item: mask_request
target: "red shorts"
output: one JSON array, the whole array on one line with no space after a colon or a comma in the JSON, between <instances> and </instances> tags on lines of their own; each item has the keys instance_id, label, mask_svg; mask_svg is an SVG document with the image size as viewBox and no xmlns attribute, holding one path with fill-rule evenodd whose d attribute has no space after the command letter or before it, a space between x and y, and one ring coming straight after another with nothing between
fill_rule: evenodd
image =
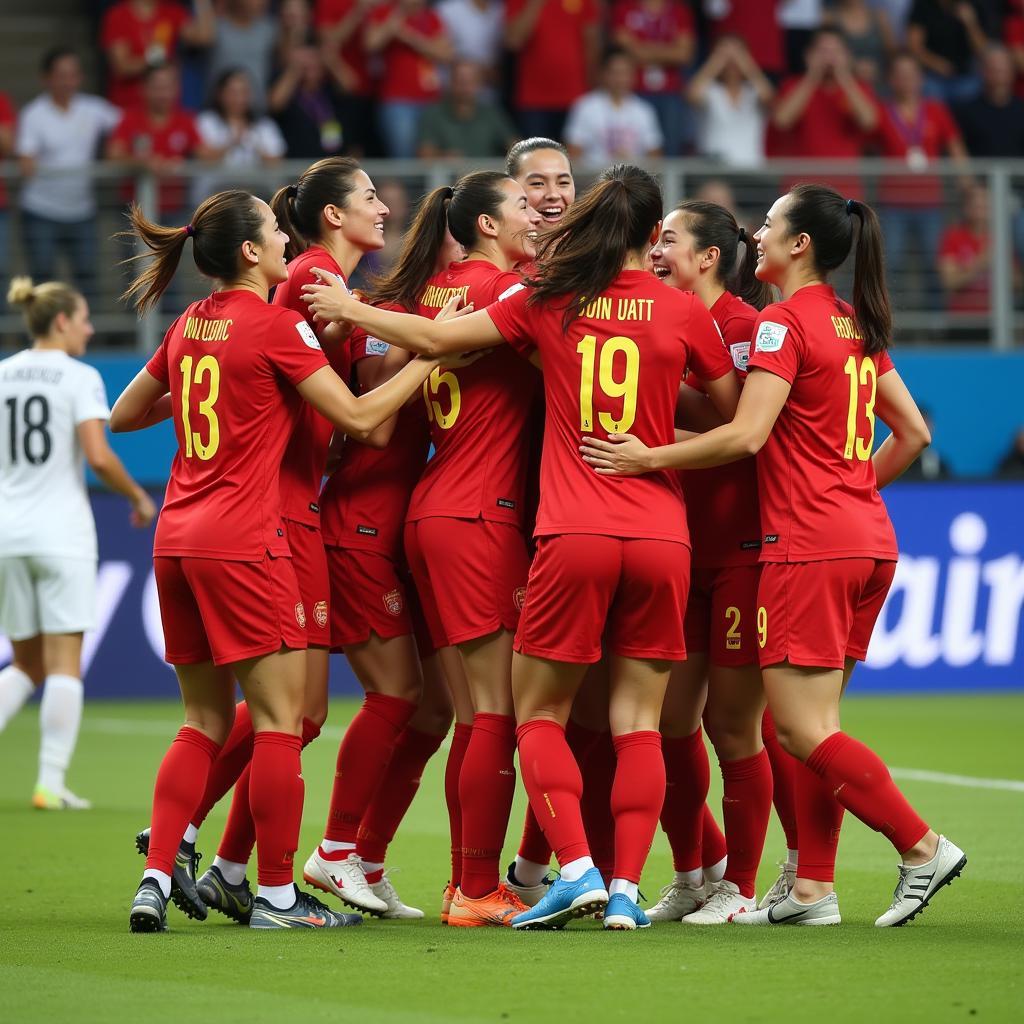
<instances>
[{"instance_id":1,"label":"red shorts","mask_svg":"<svg viewBox=\"0 0 1024 1024\"><path fill-rule=\"evenodd\" d=\"M525 604L514 648L525 654L567 663L592 664L602 657L602 635L605 653L654 660L684 660L686 651L683 628L689 582L690 550L685 544L661 540L617 538L599 535L570 534L540 537L530 573Z\"/></svg>"},{"instance_id":2,"label":"red shorts","mask_svg":"<svg viewBox=\"0 0 1024 1024\"><path fill-rule=\"evenodd\" d=\"M862 558L844 558L832 560L802 563L763 563L758 595L757 628L761 666L768 666L787 661L796 665L829 668L843 668L846 658L861 660L865 658L874 625L894 577L896 562Z\"/></svg>"},{"instance_id":3,"label":"red shorts","mask_svg":"<svg viewBox=\"0 0 1024 1024\"><path fill-rule=\"evenodd\" d=\"M331 590L331 649L339 650L368 641L372 633L384 640L414 634L421 658L433 653L434 647L422 615L417 597L406 570L386 555L376 552L328 546L326 550Z\"/></svg>"},{"instance_id":4,"label":"red shorts","mask_svg":"<svg viewBox=\"0 0 1024 1024\"><path fill-rule=\"evenodd\" d=\"M203 558L154 556L154 569L166 648L165 659L175 665L195 664L211 660L219 666L275 652L282 647L305 650L307 618L291 558L274 558L267 554L260 563Z\"/></svg>"},{"instance_id":5,"label":"red shorts","mask_svg":"<svg viewBox=\"0 0 1024 1024\"><path fill-rule=\"evenodd\" d=\"M757 564L709 569L693 569L684 625L686 650L690 653L707 653L712 664L727 667L738 667L757 663L756 620L758 586L761 567Z\"/></svg>"},{"instance_id":6,"label":"red shorts","mask_svg":"<svg viewBox=\"0 0 1024 1024\"><path fill-rule=\"evenodd\" d=\"M298 582L300 594L306 611L307 646L329 647L331 643L330 616L330 589L326 556L321 532L318 528L284 518L286 534L292 556L292 562Z\"/></svg>"},{"instance_id":7,"label":"red shorts","mask_svg":"<svg viewBox=\"0 0 1024 1024\"><path fill-rule=\"evenodd\" d=\"M443 517L434 517L405 523L405 550L429 632L435 647L456 644L486 636L501 628L513 631L517 628L525 595L530 563L523 534L516 525L479 519L471 520Z\"/></svg>"}]
</instances>

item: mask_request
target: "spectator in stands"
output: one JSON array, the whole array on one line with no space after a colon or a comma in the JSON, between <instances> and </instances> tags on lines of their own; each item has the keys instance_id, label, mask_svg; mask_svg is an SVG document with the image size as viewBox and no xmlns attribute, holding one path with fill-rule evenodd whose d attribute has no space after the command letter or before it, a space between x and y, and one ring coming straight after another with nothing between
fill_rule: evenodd
<instances>
[{"instance_id":1,"label":"spectator in stands","mask_svg":"<svg viewBox=\"0 0 1024 1024\"><path fill-rule=\"evenodd\" d=\"M691 112L684 100L682 68L691 64L696 52L696 39L693 15L689 7L678 0L620 0L613 9L611 38L614 43L630 54L637 66L636 92L655 108L664 140L664 153L669 156L677 156L689 151L693 146L694 128Z\"/></svg>"},{"instance_id":2,"label":"spectator in stands","mask_svg":"<svg viewBox=\"0 0 1024 1024\"><path fill-rule=\"evenodd\" d=\"M240 69L247 71L251 84L253 108L261 114L265 109L278 33L278 22L269 12L269 0L223 0L216 18L213 42L207 54L206 65L207 95L211 97L226 71Z\"/></svg>"},{"instance_id":3,"label":"spectator in stands","mask_svg":"<svg viewBox=\"0 0 1024 1024\"><path fill-rule=\"evenodd\" d=\"M692 78L688 91L689 100L699 112L698 151L703 155L718 159L730 167L757 167L764 163L767 112L774 97L774 87L755 63L742 39L736 36L723 36L719 40L706 62Z\"/></svg>"},{"instance_id":4,"label":"spectator in stands","mask_svg":"<svg viewBox=\"0 0 1024 1024\"><path fill-rule=\"evenodd\" d=\"M296 49L307 47L315 43L315 33L312 14L308 0L282 0L278 9L278 26L277 41L274 55L278 70L286 63L291 53Z\"/></svg>"},{"instance_id":5,"label":"spectator in stands","mask_svg":"<svg viewBox=\"0 0 1024 1024\"><path fill-rule=\"evenodd\" d=\"M965 101L977 93L980 84L974 72L974 59L982 55L989 41L977 0L915 0L907 24L907 46L926 70L929 85L933 92L951 104Z\"/></svg>"},{"instance_id":6,"label":"spectator in stands","mask_svg":"<svg viewBox=\"0 0 1024 1024\"><path fill-rule=\"evenodd\" d=\"M991 262L989 204L987 191L981 184L973 184L967 188L962 206L964 219L946 229L940 241L939 252L939 274L946 293L946 306L950 311L966 313L988 313L990 306L990 266Z\"/></svg>"},{"instance_id":7,"label":"spectator in stands","mask_svg":"<svg viewBox=\"0 0 1024 1024\"><path fill-rule=\"evenodd\" d=\"M326 70L333 82L342 117L344 145L347 152L358 154L379 150L376 140L374 86L364 42L365 25L370 12L380 0L316 0L314 21Z\"/></svg>"},{"instance_id":8,"label":"spectator in stands","mask_svg":"<svg viewBox=\"0 0 1024 1024\"><path fill-rule=\"evenodd\" d=\"M618 161L627 161L660 155L663 139L654 108L632 91L637 68L629 54L615 47L608 51L602 64L602 88L583 94L571 107L565 127L564 138L571 157L591 166L599 166Z\"/></svg>"},{"instance_id":9,"label":"spectator in stands","mask_svg":"<svg viewBox=\"0 0 1024 1024\"><path fill-rule=\"evenodd\" d=\"M781 76L787 69L784 34L779 18L780 0L704 0L704 11L709 24L712 42L725 35L736 35L744 40L756 64L769 76Z\"/></svg>"},{"instance_id":10,"label":"spectator in stands","mask_svg":"<svg viewBox=\"0 0 1024 1024\"><path fill-rule=\"evenodd\" d=\"M861 80L876 85L897 46L895 35L884 10L868 0L837 0L826 17L826 22L840 32L851 54L855 75Z\"/></svg>"},{"instance_id":11,"label":"spectator in stands","mask_svg":"<svg viewBox=\"0 0 1024 1024\"><path fill-rule=\"evenodd\" d=\"M1024 100L1014 95L1015 69L1010 52L1002 45L992 44L986 50L982 59L982 75L983 87L981 95L960 107L956 111L968 150L973 157L1024 157Z\"/></svg>"},{"instance_id":12,"label":"spectator in stands","mask_svg":"<svg viewBox=\"0 0 1024 1024\"><path fill-rule=\"evenodd\" d=\"M195 47L206 47L214 41L215 18L212 0L193 0L193 14L182 4L168 0L121 0L109 7L103 17L100 41L107 67L107 95L110 101L123 109L138 107L142 102L143 81L147 68L165 64L176 59L179 44Z\"/></svg>"},{"instance_id":13,"label":"spectator in stands","mask_svg":"<svg viewBox=\"0 0 1024 1024\"><path fill-rule=\"evenodd\" d=\"M15 148L24 182L20 198L23 232L30 274L36 281L58 278L56 263L59 253L64 253L70 262L75 284L91 304L95 302L96 240L96 199L87 167L98 156L103 138L116 127L122 112L103 98L80 93L82 71L79 59L73 50L61 47L47 51L42 62L44 92L22 110L17 129Z\"/></svg>"},{"instance_id":14,"label":"spectator in stands","mask_svg":"<svg viewBox=\"0 0 1024 1024\"><path fill-rule=\"evenodd\" d=\"M937 449L935 443L936 434L934 420L931 411L921 405L920 410L933 441L924 449L916 460L909 466L901 477L901 481L932 481L949 479L953 475Z\"/></svg>"},{"instance_id":15,"label":"spectator in stands","mask_svg":"<svg viewBox=\"0 0 1024 1024\"><path fill-rule=\"evenodd\" d=\"M449 87L445 98L425 109L420 125L419 155L424 158L443 157L487 157L504 155L516 138L515 129L502 109L485 98L483 91L483 76L480 66L469 61L456 61L452 67Z\"/></svg>"},{"instance_id":16,"label":"spectator in stands","mask_svg":"<svg viewBox=\"0 0 1024 1024\"><path fill-rule=\"evenodd\" d=\"M436 10L452 43L454 59L474 62L483 70L489 82L500 65L503 45L504 0L439 0Z\"/></svg>"},{"instance_id":17,"label":"spectator in stands","mask_svg":"<svg viewBox=\"0 0 1024 1024\"><path fill-rule=\"evenodd\" d=\"M345 120L336 94L330 83L321 53L315 46L294 46L289 51L282 69L271 88L268 99L269 111L277 122L285 141L287 156L294 158L317 159L338 154L346 147Z\"/></svg>"},{"instance_id":18,"label":"spectator in stands","mask_svg":"<svg viewBox=\"0 0 1024 1024\"><path fill-rule=\"evenodd\" d=\"M238 185L240 174L279 162L286 152L285 141L276 123L267 116L258 116L255 109L252 84L247 69L227 69L216 83L211 107L198 115L197 124L201 140L210 157L233 171L232 176L204 176L196 182L197 202L223 188Z\"/></svg>"},{"instance_id":19,"label":"spectator in stands","mask_svg":"<svg viewBox=\"0 0 1024 1024\"><path fill-rule=\"evenodd\" d=\"M878 183L878 195L884 227L888 264L891 274L902 275L916 266L922 271L926 305L936 309L940 295L934 262L943 229L943 180L927 170L929 162L944 157L964 161L967 153L956 123L943 101L923 97L923 72L916 58L907 50L893 57L888 74L889 98L882 106L877 139L880 156L905 161L913 176L883 176ZM911 234L917 247L908 246Z\"/></svg>"},{"instance_id":20,"label":"spectator in stands","mask_svg":"<svg viewBox=\"0 0 1024 1024\"><path fill-rule=\"evenodd\" d=\"M516 54L514 103L524 137L562 138L569 109L595 78L600 50L600 28L601 8L596 0L506 0L505 46Z\"/></svg>"},{"instance_id":21,"label":"spectator in stands","mask_svg":"<svg viewBox=\"0 0 1024 1024\"><path fill-rule=\"evenodd\" d=\"M822 0L780 0L777 6L777 19L783 33L787 71L798 75L805 70L805 53L812 37L824 21L824 16Z\"/></svg>"},{"instance_id":22,"label":"spectator in stands","mask_svg":"<svg viewBox=\"0 0 1024 1024\"><path fill-rule=\"evenodd\" d=\"M1000 462L996 471L998 477L1004 479L1024 479L1024 425L1016 431L1010 447Z\"/></svg>"},{"instance_id":23,"label":"spectator in stands","mask_svg":"<svg viewBox=\"0 0 1024 1024\"><path fill-rule=\"evenodd\" d=\"M10 228L9 202L7 181L0 176L0 281L5 285L9 278L9 250ZM6 161L14 154L14 133L16 121L14 108L7 93L0 92L0 161ZM6 287L0 289L0 315L6 310Z\"/></svg>"},{"instance_id":24,"label":"spectator in stands","mask_svg":"<svg viewBox=\"0 0 1024 1024\"><path fill-rule=\"evenodd\" d=\"M1016 84L1015 91L1017 96L1024 97L1024 0L1012 0L1008 0L1007 11L1003 26L1003 40L1012 57L1016 72Z\"/></svg>"},{"instance_id":25,"label":"spectator in stands","mask_svg":"<svg viewBox=\"0 0 1024 1024\"><path fill-rule=\"evenodd\" d=\"M370 12L364 38L367 53L380 56L382 71L378 86L378 129L387 155L394 158L410 158L416 155L420 119L426 106L440 97L441 68L452 59L452 47L442 21L425 0L398 0L376 7Z\"/></svg>"},{"instance_id":26,"label":"spectator in stands","mask_svg":"<svg viewBox=\"0 0 1024 1024\"><path fill-rule=\"evenodd\" d=\"M898 47L905 47L909 15L915 0L870 0L873 7L883 13L892 33L894 44Z\"/></svg>"}]
</instances>

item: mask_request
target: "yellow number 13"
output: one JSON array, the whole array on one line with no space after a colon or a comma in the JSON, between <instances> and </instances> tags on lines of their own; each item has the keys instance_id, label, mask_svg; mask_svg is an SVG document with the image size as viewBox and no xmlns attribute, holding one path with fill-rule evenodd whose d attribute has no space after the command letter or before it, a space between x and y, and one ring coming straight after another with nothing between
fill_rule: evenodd
<instances>
[{"instance_id":1,"label":"yellow number 13","mask_svg":"<svg viewBox=\"0 0 1024 1024\"><path fill-rule=\"evenodd\" d=\"M602 393L611 399L622 398L622 409L619 418L603 411L598 414L598 422L607 433L622 433L628 431L635 421L636 415L640 355L638 346L632 339L620 336L609 338L602 346L599 361L596 357L597 338L593 335L587 335L578 343L577 352L582 355L580 397L580 410L581 430L588 433L594 429L594 416L593 401L595 366L597 364L599 386ZM625 355L625 373L620 381L614 375L615 355L621 352Z\"/></svg>"},{"instance_id":2,"label":"yellow number 13","mask_svg":"<svg viewBox=\"0 0 1024 1024\"><path fill-rule=\"evenodd\" d=\"M858 368L857 356L850 355L843 369L849 378L849 402L847 424L847 437L844 452L844 458L868 461L872 454L875 424L874 406L876 398L877 382L877 369L872 359L866 356L862 358ZM860 395L860 387L870 384L870 392L863 409L869 426L867 439L857 436L857 417Z\"/></svg>"},{"instance_id":3,"label":"yellow number 13","mask_svg":"<svg viewBox=\"0 0 1024 1024\"><path fill-rule=\"evenodd\" d=\"M211 460L220 446L219 422L214 406L219 396L220 366L213 355L203 355L195 365L193 374L193 356L186 356L182 358L179 368L182 374L181 415L185 446L185 458L191 458L195 455L203 461ZM207 396L199 402L198 413L208 421L208 441L204 443L200 433L192 430L190 404L192 384L200 385L208 374L209 380Z\"/></svg>"}]
</instances>

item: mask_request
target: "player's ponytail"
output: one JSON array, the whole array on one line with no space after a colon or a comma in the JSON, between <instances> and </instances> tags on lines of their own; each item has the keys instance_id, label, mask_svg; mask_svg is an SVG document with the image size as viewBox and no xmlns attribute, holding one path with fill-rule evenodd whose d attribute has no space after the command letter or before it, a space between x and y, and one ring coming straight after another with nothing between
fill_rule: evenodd
<instances>
[{"instance_id":1,"label":"player's ponytail","mask_svg":"<svg viewBox=\"0 0 1024 1024\"><path fill-rule=\"evenodd\" d=\"M297 182L283 187L276 192L270 203L281 228L290 237L285 252L285 258L290 261L303 252L313 243L324 239L325 227L322 215L324 208L331 205L345 209L355 186L355 176L360 168L356 161L347 157L330 157L314 162L299 178Z\"/></svg>"},{"instance_id":2,"label":"player's ponytail","mask_svg":"<svg viewBox=\"0 0 1024 1024\"><path fill-rule=\"evenodd\" d=\"M853 247L855 218L859 221L860 229L856 247L853 292L853 307L866 354L875 354L888 348L892 326L892 311L885 281L881 230L876 214L869 206L857 200L844 198L834 190L824 185L804 184L792 188L786 218L792 235L807 234L813 247L812 257L816 270L825 278L844 263Z\"/></svg>"},{"instance_id":3,"label":"player's ponytail","mask_svg":"<svg viewBox=\"0 0 1024 1024\"><path fill-rule=\"evenodd\" d=\"M53 281L35 285L29 276L15 276L10 282L7 299L9 305L22 308L30 336L36 339L48 336L58 315L72 316L83 299L80 293L65 283Z\"/></svg>"},{"instance_id":4,"label":"player's ponytail","mask_svg":"<svg viewBox=\"0 0 1024 1024\"><path fill-rule=\"evenodd\" d=\"M733 294L760 310L774 299L771 286L756 279L756 244L744 228L739 225L731 212L719 204L697 200L686 200L675 208L683 214L686 229L694 239L695 249L705 251L713 247L718 248L720 255L714 268L715 280Z\"/></svg>"},{"instance_id":5,"label":"player's ponytail","mask_svg":"<svg viewBox=\"0 0 1024 1024\"><path fill-rule=\"evenodd\" d=\"M140 316L149 311L168 287L178 268L185 244L192 239L194 263L204 276L227 282L233 281L240 271L240 248L245 241L262 242L263 220L258 201L251 193L240 190L230 190L210 196L196 210L189 224L182 227L167 227L148 220L138 205L133 203L129 213L131 228L119 236L139 241L148 251L129 258L127 264L144 259L148 264L132 281L121 297L123 301L133 303Z\"/></svg>"},{"instance_id":6,"label":"player's ponytail","mask_svg":"<svg viewBox=\"0 0 1024 1024\"><path fill-rule=\"evenodd\" d=\"M560 298L564 303L566 329L578 315L582 300L595 298L607 289L620 272L628 256L645 252L662 215L662 194L657 181L647 172L633 165L617 164L602 172L593 186L570 207L563 221L541 241L536 275L527 282L533 287L530 304Z\"/></svg>"}]
</instances>

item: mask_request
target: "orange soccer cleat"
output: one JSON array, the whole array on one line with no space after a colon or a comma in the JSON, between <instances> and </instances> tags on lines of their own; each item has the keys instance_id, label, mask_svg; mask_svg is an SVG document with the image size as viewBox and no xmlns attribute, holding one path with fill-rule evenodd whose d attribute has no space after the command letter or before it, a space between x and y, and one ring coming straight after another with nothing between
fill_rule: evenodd
<instances>
[{"instance_id":1,"label":"orange soccer cleat","mask_svg":"<svg viewBox=\"0 0 1024 1024\"><path fill-rule=\"evenodd\" d=\"M449 910L447 922L450 926L467 927L483 927L487 926L508 927L513 917L529 909L520 898L501 883L494 892L478 899L471 899L464 896L460 889L456 891Z\"/></svg>"},{"instance_id":2,"label":"orange soccer cleat","mask_svg":"<svg viewBox=\"0 0 1024 1024\"><path fill-rule=\"evenodd\" d=\"M456 893L456 889L449 881L445 887L442 899L441 916L441 923L447 925L449 922L449 917L450 909Z\"/></svg>"}]
</instances>

